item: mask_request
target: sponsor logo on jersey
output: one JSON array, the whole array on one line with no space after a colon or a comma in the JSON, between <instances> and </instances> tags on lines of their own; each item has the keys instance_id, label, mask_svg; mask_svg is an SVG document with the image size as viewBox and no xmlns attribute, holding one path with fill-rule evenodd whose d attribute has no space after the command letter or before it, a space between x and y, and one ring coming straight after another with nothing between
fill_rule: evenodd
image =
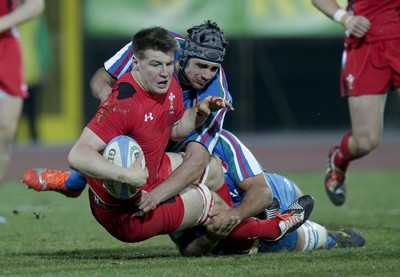
<instances>
[{"instance_id":1,"label":"sponsor logo on jersey","mask_svg":"<svg viewBox=\"0 0 400 277\"><path fill-rule=\"evenodd\" d=\"M153 112L149 112L149 113L144 115L144 121L147 122L150 120L151 121L154 119L152 113Z\"/></svg>"}]
</instances>

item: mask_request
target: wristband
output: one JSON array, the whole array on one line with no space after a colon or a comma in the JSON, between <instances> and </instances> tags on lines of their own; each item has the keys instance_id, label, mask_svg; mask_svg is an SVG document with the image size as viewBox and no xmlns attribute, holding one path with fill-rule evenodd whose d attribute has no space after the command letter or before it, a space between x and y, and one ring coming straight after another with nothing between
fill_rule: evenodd
<instances>
[{"instance_id":1,"label":"wristband","mask_svg":"<svg viewBox=\"0 0 400 277\"><path fill-rule=\"evenodd\" d=\"M335 21L340 24L344 26L348 21L348 19L352 16L346 11L342 9L338 9L335 13L333 17L334 21Z\"/></svg>"}]
</instances>

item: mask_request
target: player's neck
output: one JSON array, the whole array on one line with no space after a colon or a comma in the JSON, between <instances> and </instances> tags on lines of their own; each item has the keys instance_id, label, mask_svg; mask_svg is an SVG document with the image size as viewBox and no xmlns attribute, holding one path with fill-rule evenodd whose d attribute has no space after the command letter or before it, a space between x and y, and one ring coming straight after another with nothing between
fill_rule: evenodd
<instances>
[{"instance_id":1,"label":"player's neck","mask_svg":"<svg viewBox=\"0 0 400 277\"><path fill-rule=\"evenodd\" d=\"M134 70L130 72L132 73L131 74L133 78L142 89L144 91L148 93L151 93L144 84L141 79L139 71Z\"/></svg>"},{"instance_id":2,"label":"player's neck","mask_svg":"<svg viewBox=\"0 0 400 277\"><path fill-rule=\"evenodd\" d=\"M184 70L179 66L177 66L177 76L180 83L182 85L186 86L190 86L190 83L185 73L184 74ZM178 64L177 62L176 64Z\"/></svg>"}]
</instances>

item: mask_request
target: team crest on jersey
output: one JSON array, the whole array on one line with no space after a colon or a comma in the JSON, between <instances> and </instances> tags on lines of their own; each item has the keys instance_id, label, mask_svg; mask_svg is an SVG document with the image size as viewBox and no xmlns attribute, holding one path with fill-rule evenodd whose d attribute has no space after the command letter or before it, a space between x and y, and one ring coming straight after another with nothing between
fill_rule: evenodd
<instances>
[{"instance_id":1,"label":"team crest on jersey","mask_svg":"<svg viewBox=\"0 0 400 277\"><path fill-rule=\"evenodd\" d=\"M176 96L175 96L173 92L170 92L169 97L168 97L170 102L170 106L169 111L170 109L170 114L174 114L174 100Z\"/></svg>"},{"instance_id":2,"label":"team crest on jersey","mask_svg":"<svg viewBox=\"0 0 400 277\"><path fill-rule=\"evenodd\" d=\"M355 79L355 77L351 74L349 74L346 78L346 79L348 85L348 89L351 90L353 89L353 83Z\"/></svg>"}]
</instances>

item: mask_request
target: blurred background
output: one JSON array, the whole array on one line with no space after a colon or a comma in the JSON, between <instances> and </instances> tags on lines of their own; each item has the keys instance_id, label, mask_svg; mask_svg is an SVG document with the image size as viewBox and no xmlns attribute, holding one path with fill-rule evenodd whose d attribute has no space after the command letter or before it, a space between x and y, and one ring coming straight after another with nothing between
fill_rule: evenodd
<instances>
[{"instance_id":1,"label":"blurred background","mask_svg":"<svg viewBox=\"0 0 400 277\"><path fill-rule=\"evenodd\" d=\"M94 72L109 58L130 41L132 35L140 28L158 25L185 35L188 28L210 19L217 22L228 38L229 45L223 65L227 75L229 88L234 100L235 112L228 113L224 127L235 132L246 132L250 133L299 131L308 132L349 129L347 102L339 97L339 72L343 44L342 27L327 18L313 7L310 0L96 0L46 0L46 13L36 20L22 24L20 28L25 60L25 72L31 92L30 98L26 101L16 140L17 144L39 143L44 144L71 144L77 139L82 129L96 111L99 101L92 96L89 87L89 81ZM399 129L400 119L399 99L392 92L388 97L385 119L385 130Z\"/></svg>"}]
</instances>

